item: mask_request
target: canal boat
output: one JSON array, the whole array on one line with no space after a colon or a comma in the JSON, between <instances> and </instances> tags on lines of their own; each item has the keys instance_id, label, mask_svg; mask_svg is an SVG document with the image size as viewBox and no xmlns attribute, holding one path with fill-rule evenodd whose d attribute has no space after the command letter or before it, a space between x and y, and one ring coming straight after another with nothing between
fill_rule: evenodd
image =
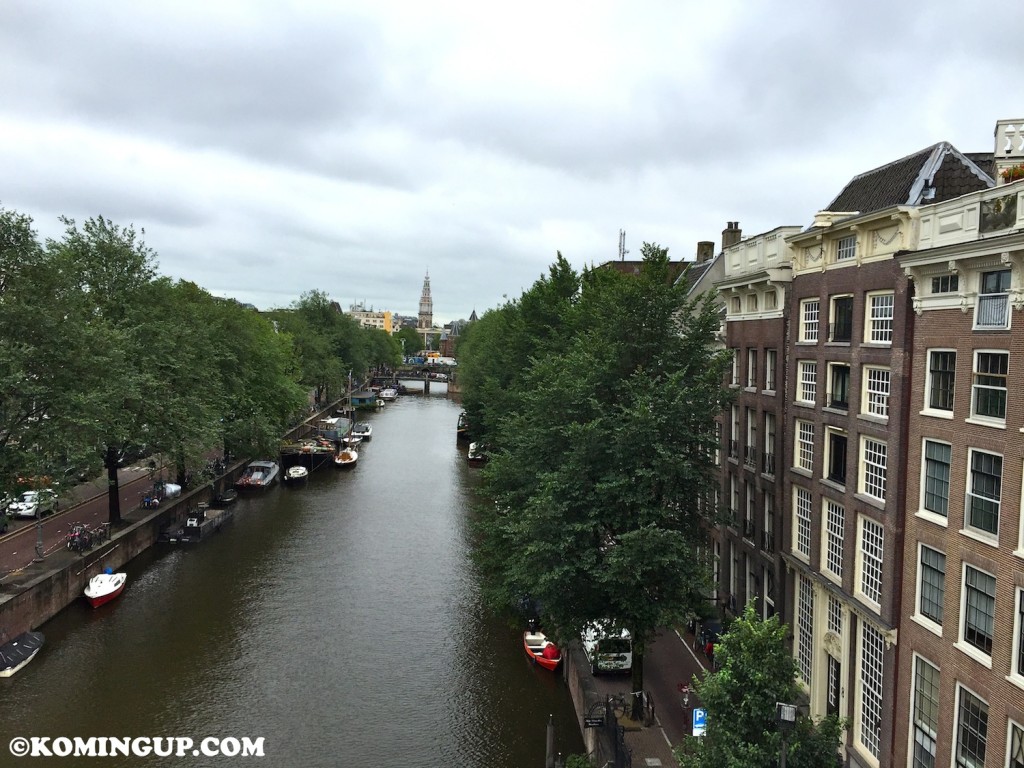
<instances>
[{"instance_id":1,"label":"canal boat","mask_svg":"<svg viewBox=\"0 0 1024 768\"><path fill-rule=\"evenodd\" d=\"M464 441L469 439L469 422L467 413L463 411L459 414L457 426L457 441Z\"/></svg>"},{"instance_id":2,"label":"canal boat","mask_svg":"<svg viewBox=\"0 0 1024 768\"><path fill-rule=\"evenodd\" d=\"M296 484L304 481L308 478L309 470L305 467L300 465L296 465L288 468L285 472L284 478L286 482Z\"/></svg>"},{"instance_id":3,"label":"canal boat","mask_svg":"<svg viewBox=\"0 0 1024 768\"><path fill-rule=\"evenodd\" d=\"M125 586L127 577L125 572L115 573L108 567L104 572L93 577L89 582L84 591L85 596L92 607L96 608L109 602L121 594Z\"/></svg>"},{"instance_id":4,"label":"canal boat","mask_svg":"<svg viewBox=\"0 0 1024 768\"><path fill-rule=\"evenodd\" d=\"M358 460L358 453L353 447L346 447L339 451L335 456L334 461L335 465L344 468L351 468L355 466Z\"/></svg>"},{"instance_id":5,"label":"canal boat","mask_svg":"<svg viewBox=\"0 0 1024 768\"><path fill-rule=\"evenodd\" d=\"M371 440L372 434L372 427L369 423L361 422L355 425L352 430L352 435L361 438L363 441L367 441Z\"/></svg>"},{"instance_id":6,"label":"canal boat","mask_svg":"<svg viewBox=\"0 0 1024 768\"><path fill-rule=\"evenodd\" d=\"M264 489L270 487L277 478L279 471L278 463L268 460L258 460L250 463L239 479L234 483L237 489Z\"/></svg>"},{"instance_id":7,"label":"canal boat","mask_svg":"<svg viewBox=\"0 0 1024 768\"><path fill-rule=\"evenodd\" d=\"M523 634L523 641L525 650L528 657L532 662L550 671L555 671L561 661L562 657L560 649L541 632L534 629L528 629Z\"/></svg>"},{"instance_id":8,"label":"canal boat","mask_svg":"<svg viewBox=\"0 0 1024 768\"><path fill-rule=\"evenodd\" d=\"M379 399L385 402L390 402L396 400L398 396L398 390L392 387L386 387L381 389L378 395Z\"/></svg>"},{"instance_id":9,"label":"canal boat","mask_svg":"<svg viewBox=\"0 0 1024 768\"><path fill-rule=\"evenodd\" d=\"M45 641L44 635L39 632L28 631L23 633L6 643L0 646L0 677L9 677L13 675L29 663L38 653Z\"/></svg>"},{"instance_id":10,"label":"canal boat","mask_svg":"<svg viewBox=\"0 0 1024 768\"><path fill-rule=\"evenodd\" d=\"M485 445L479 442L472 442L469 447L467 454L467 462L471 465L481 465L487 462L488 458Z\"/></svg>"},{"instance_id":11,"label":"canal boat","mask_svg":"<svg viewBox=\"0 0 1024 768\"><path fill-rule=\"evenodd\" d=\"M222 508L231 506L238 500L238 491L232 488L227 488L220 493L215 495L210 502L212 506Z\"/></svg>"}]
</instances>

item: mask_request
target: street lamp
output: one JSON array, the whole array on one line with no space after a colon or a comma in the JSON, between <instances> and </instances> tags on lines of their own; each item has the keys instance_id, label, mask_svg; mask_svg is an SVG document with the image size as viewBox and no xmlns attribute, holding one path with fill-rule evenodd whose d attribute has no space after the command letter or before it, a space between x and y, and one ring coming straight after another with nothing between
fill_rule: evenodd
<instances>
[{"instance_id":1,"label":"street lamp","mask_svg":"<svg viewBox=\"0 0 1024 768\"><path fill-rule=\"evenodd\" d=\"M777 702L776 707L776 722L781 735L780 762L779 761L780 768L786 768L787 749L786 746L786 738L795 726L797 711L796 705Z\"/></svg>"},{"instance_id":2,"label":"street lamp","mask_svg":"<svg viewBox=\"0 0 1024 768\"><path fill-rule=\"evenodd\" d=\"M681 704L683 712L684 722L684 732L688 734L692 734L692 710L690 706L690 689L688 684L681 682L677 685L681 696Z\"/></svg>"}]
</instances>

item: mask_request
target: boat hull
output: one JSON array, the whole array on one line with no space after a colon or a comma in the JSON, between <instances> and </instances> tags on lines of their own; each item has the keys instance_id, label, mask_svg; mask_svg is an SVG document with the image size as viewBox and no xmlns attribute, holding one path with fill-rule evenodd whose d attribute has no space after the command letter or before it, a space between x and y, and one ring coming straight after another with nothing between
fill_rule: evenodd
<instances>
[{"instance_id":1,"label":"boat hull","mask_svg":"<svg viewBox=\"0 0 1024 768\"><path fill-rule=\"evenodd\" d=\"M84 592L86 598L93 608L99 607L117 598L123 591L126 584L126 574L121 573L110 575L116 578L110 579L102 579L103 574L92 579Z\"/></svg>"},{"instance_id":2,"label":"boat hull","mask_svg":"<svg viewBox=\"0 0 1024 768\"><path fill-rule=\"evenodd\" d=\"M549 671L555 671L561 662L561 654L554 658L550 658L543 655L545 645L550 644L542 633L532 633L528 631L523 633L523 643L525 651L529 659L534 663Z\"/></svg>"},{"instance_id":3,"label":"boat hull","mask_svg":"<svg viewBox=\"0 0 1024 768\"><path fill-rule=\"evenodd\" d=\"M0 677L11 677L25 666L37 655L45 640L44 634L37 632L25 632L0 647Z\"/></svg>"}]
</instances>

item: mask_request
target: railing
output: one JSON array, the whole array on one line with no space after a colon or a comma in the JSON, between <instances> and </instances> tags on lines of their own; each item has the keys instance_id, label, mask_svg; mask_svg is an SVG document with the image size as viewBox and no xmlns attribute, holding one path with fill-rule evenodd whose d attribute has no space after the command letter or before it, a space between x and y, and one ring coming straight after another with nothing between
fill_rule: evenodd
<instances>
[{"instance_id":1,"label":"railing","mask_svg":"<svg viewBox=\"0 0 1024 768\"><path fill-rule=\"evenodd\" d=\"M743 537L748 540L753 541L755 534L755 523L751 520L747 520L744 522L743 533Z\"/></svg>"},{"instance_id":2,"label":"railing","mask_svg":"<svg viewBox=\"0 0 1024 768\"><path fill-rule=\"evenodd\" d=\"M1009 307L1008 294L985 294L977 296L977 304L975 322L975 326L979 328L1007 328L1009 324L1008 311Z\"/></svg>"},{"instance_id":3,"label":"railing","mask_svg":"<svg viewBox=\"0 0 1024 768\"><path fill-rule=\"evenodd\" d=\"M769 530L764 530L762 533L762 538L761 542L762 546L762 550L769 553L774 552L774 547L773 532Z\"/></svg>"},{"instance_id":4,"label":"railing","mask_svg":"<svg viewBox=\"0 0 1024 768\"><path fill-rule=\"evenodd\" d=\"M772 453L764 453L762 459L762 470L765 475L775 475L775 455Z\"/></svg>"},{"instance_id":5,"label":"railing","mask_svg":"<svg viewBox=\"0 0 1024 768\"><path fill-rule=\"evenodd\" d=\"M729 458L738 458L738 440L732 439L729 442Z\"/></svg>"},{"instance_id":6,"label":"railing","mask_svg":"<svg viewBox=\"0 0 1024 768\"><path fill-rule=\"evenodd\" d=\"M757 466L757 449L754 447L749 445L745 447L744 456L744 462L747 467L754 468Z\"/></svg>"}]
</instances>

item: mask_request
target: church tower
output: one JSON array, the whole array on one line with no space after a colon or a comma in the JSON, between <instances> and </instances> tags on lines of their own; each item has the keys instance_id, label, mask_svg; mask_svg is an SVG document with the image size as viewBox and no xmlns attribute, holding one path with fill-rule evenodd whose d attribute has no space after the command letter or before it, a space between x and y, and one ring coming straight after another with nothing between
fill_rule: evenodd
<instances>
[{"instance_id":1,"label":"church tower","mask_svg":"<svg viewBox=\"0 0 1024 768\"><path fill-rule=\"evenodd\" d=\"M425 277L419 305L418 326L419 329L429 329L433 327L432 312L432 302L430 286L429 270Z\"/></svg>"}]
</instances>

